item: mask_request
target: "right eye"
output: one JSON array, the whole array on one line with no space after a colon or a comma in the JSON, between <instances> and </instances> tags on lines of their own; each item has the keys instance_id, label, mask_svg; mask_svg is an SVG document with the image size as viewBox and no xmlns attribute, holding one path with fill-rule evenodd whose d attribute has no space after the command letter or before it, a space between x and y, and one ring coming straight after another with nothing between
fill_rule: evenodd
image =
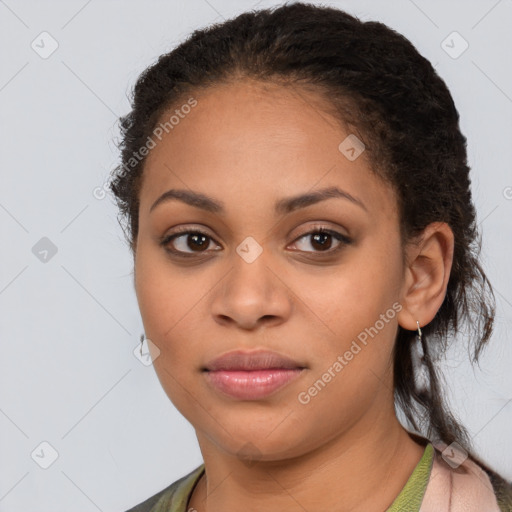
<instances>
[{"instance_id":1,"label":"right eye","mask_svg":"<svg viewBox=\"0 0 512 512\"><path fill-rule=\"evenodd\" d=\"M180 229L164 237L160 242L164 249L174 255L184 257L189 257L195 253L204 253L210 245L209 240L212 241L214 240L207 234L199 230ZM186 249L190 249L189 253Z\"/></svg>"}]
</instances>

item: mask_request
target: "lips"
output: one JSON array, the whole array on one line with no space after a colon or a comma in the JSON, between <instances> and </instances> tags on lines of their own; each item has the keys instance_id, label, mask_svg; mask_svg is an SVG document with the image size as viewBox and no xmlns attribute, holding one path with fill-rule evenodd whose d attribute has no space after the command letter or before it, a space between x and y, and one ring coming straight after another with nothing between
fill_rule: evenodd
<instances>
[{"instance_id":1,"label":"lips","mask_svg":"<svg viewBox=\"0 0 512 512\"><path fill-rule=\"evenodd\" d=\"M250 352L234 351L223 355L209 362L202 370L209 385L218 392L225 396L239 400L261 400L273 395L278 391L300 376L307 367L283 355L269 351L256 351Z\"/></svg>"},{"instance_id":2,"label":"lips","mask_svg":"<svg viewBox=\"0 0 512 512\"><path fill-rule=\"evenodd\" d=\"M202 369L205 371L211 371L226 370L230 371L239 370L246 371L276 369L303 369L305 366L287 357L272 351L256 351L248 352L239 350L230 352L212 360Z\"/></svg>"}]
</instances>

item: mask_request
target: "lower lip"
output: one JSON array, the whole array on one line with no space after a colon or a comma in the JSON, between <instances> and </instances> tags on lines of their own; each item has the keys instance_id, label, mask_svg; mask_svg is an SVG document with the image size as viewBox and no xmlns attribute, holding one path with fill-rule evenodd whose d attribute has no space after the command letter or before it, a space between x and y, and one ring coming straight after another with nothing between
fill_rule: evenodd
<instances>
[{"instance_id":1,"label":"lower lip","mask_svg":"<svg viewBox=\"0 0 512 512\"><path fill-rule=\"evenodd\" d=\"M302 369L270 369L266 370L254 370L250 371L236 370L225 370L209 371L205 372L207 380L218 390L234 398L246 400L256 400L267 397L283 387L302 373Z\"/></svg>"}]
</instances>

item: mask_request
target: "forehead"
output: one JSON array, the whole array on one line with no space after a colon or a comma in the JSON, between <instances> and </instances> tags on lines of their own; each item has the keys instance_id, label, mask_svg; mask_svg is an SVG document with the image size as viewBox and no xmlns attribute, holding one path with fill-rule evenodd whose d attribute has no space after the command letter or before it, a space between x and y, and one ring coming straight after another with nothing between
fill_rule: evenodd
<instances>
[{"instance_id":1,"label":"forehead","mask_svg":"<svg viewBox=\"0 0 512 512\"><path fill-rule=\"evenodd\" d=\"M395 208L393 191L370 171L367 156L364 151L354 160L349 160L339 148L346 138L354 136L344 124L329 114L325 99L302 88L246 80L223 85L189 94L197 101L196 106L179 116L179 122L159 140L146 158L141 196L141 213L148 212L151 205L158 196L170 188L188 188L221 198L225 197L228 204L238 197L256 206L264 200L276 199L330 186L339 186L363 200L375 214L388 213ZM163 123L187 101L187 96L184 101L175 105L160 118Z\"/></svg>"}]
</instances>

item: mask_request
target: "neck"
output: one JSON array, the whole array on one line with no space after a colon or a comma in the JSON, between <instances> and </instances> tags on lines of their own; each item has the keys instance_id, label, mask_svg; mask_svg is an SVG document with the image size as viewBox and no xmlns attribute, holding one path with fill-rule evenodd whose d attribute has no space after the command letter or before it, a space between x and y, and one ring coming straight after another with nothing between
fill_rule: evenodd
<instances>
[{"instance_id":1,"label":"neck","mask_svg":"<svg viewBox=\"0 0 512 512\"><path fill-rule=\"evenodd\" d=\"M363 418L349 430L330 440L314 450L294 458L276 461L258 461L251 465L221 450L198 430L197 435L204 461L206 471L194 490L189 506L200 512L217 512L229 510L243 510L248 512L265 510L269 512L314 510L323 509L339 512L380 512L390 506L405 484L423 454L424 446L413 440L397 419L393 408L392 414Z\"/></svg>"}]
</instances>

